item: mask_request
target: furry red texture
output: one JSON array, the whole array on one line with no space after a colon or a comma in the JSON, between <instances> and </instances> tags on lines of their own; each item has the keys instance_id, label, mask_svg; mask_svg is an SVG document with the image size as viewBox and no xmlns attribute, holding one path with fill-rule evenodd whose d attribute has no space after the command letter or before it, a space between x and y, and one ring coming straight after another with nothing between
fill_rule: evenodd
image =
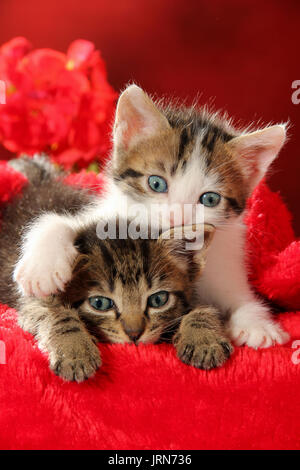
<instances>
[{"instance_id":1,"label":"furry red texture","mask_svg":"<svg viewBox=\"0 0 300 470\"><path fill-rule=\"evenodd\" d=\"M272 301L288 309L300 309L300 240L296 241L291 224L291 216L279 195L271 192L263 181L255 190L248 204L249 209L246 219L248 230L247 236L249 255L250 278L253 284L260 293Z\"/></svg>"},{"instance_id":2,"label":"furry red texture","mask_svg":"<svg viewBox=\"0 0 300 470\"><path fill-rule=\"evenodd\" d=\"M0 305L0 342L1 349L0 364L0 448L7 449L300 449L300 406L299 397L300 375L300 354L292 347L293 341L300 339L299 313L284 313L279 316L280 322L291 335L291 342L284 346L255 351L247 347L237 348L225 367L208 372L195 369L180 363L172 345L99 345L104 363L94 378L82 384L65 383L50 372L46 357L39 351L33 338L17 327L15 310ZM251 251L250 262L252 283L263 293L284 305L299 305L299 274L299 243L293 240L289 214L278 196L271 193L265 185L260 185L249 202L248 227L248 246ZM1 166L0 181L0 200L4 201L21 189L24 179L11 170ZM91 173L67 177L68 184L80 184L98 188L100 177ZM5 344L5 365L3 353Z\"/></svg>"}]
</instances>

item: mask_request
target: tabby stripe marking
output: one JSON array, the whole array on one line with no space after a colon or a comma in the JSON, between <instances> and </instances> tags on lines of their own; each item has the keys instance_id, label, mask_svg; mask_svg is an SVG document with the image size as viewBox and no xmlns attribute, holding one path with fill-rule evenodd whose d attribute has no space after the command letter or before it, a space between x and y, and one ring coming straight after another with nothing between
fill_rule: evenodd
<instances>
[{"instance_id":1,"label":"tabby stripe marking","mask_svg":"<svg viewBox=\"0 0 300 470\"><path fill-rule=\"evenodd\" d=\"M78 327L72 327L74 328L70 328L66 330L61 330L56 333L62 335L73 333L81 332L81 329Z\"/></svg>"},{"instance_id":2,"label":"tabby stripe marking","mask_svg":"<svg viewBox=\"0 0 300 470\"><path fill-rule=\"evenodd\" d=\"M134 178L138 178L143 176L143 174L131 168L129 168L122 173L121 173L120 177L121 179L125 179L129 177Z\"/></svg>"},{"instance_id":3,"label":"tabby stripe marking","mask_svg":"<svg viewBox=\"0 0 300 470\"><path fill-rule=\"evenodd\" d=\"M54 326L56 326L60 324L64 324L69 322L72 321L77 322L75 323L79 323L81 322L77 319L72 317L65 317L65 318L58 320L55 324L54 322Z\"/></svg>"},{"instance_id":4,"label":"tabby stripe marking","mask_svg":"<svg viewBox=\"0 0 300 470\"><path fill-rule=\"evenodd\" d=\"M179 149L178 154L178 160L181 160L184 154L184 151L189 139L188 133L186 128L184 127L180 135Z\"/></svg>"},{"instance_id":5,"label":"tabby stripe marking","mask_svg":"<svg viewBox=\"0 0 300 470\"><path fill-rule=\"evenodd\" d=\"M235 198L225 197L225 198L228 202L235 213L238 214L238 215L242 213L244 209L244 206L241 206Z\"/></svg>"}]
</instances>

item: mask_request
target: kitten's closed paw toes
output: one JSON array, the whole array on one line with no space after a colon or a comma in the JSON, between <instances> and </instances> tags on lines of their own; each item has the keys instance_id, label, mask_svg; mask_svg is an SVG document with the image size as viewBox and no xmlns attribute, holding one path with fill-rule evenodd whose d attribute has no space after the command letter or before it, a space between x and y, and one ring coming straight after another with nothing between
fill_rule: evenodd
<instances>
[{"instance_id":1,"label":"kitten's closed paw toes","mask_svg":"<svg viewBox=\"0 0 300 470\"><path fill-rule=\"evenodd\" d=\"M63 379L67 381L75 381L79 383L84 381L93 376L98 369L101 365L101 360L98 348L92 342L93 347L89 346L85 352L81 351L76 354L73 354L73 357L66 354L57 358L53 361L51 361L51 368L55 374L59 376Z\"/></svg>"},{"instance_id":2,"label":"kitten's closed paw toes","mask_svg":"<svg viewBox=\"0 0 300 470\"><path fill-rule=\"evenodd\" d=\"M64 290L65 286L72 276L72 268L77 252L76 248L72 244L64 247L63 250L57 250L53 253L47 252L47 255L43 254L43 250L38 250L34 253L30 253L22 257L18 263L14 271L14 279L18 284L22 292L27 296L44 297Z\"/></svg>"},{"instance_id":3,"label":"kitten's closed paw toes","mask_svg":"<svg viewBox=\"0 0 300 470\"><path fill-rule=\"evenodd\" d=\"M53 272L51 278L52 284L52 288L54 288L58 291L64 291L66 285L70 280L72 276L72 266L77 253L76 248L75 251L66 255L63 259L60 259L56 266L53 267ZM49 293L53 293L50 291L48 290Z\"/></svg>"},{"instance_id":4,"label":"kitten's closed paw toes","mask_svg":"<svg viewBox=\"0 0 300 470\"><path fill-rule=\"evenodd\" d=\"M203 342L195 343L191 342L187 339L185 340L179 337L176 337L175 342L178 356L182 362L188 365L191 365L197 368L208 370L223 365L230 356L233 351L233 348L229 342L224 338L217 338L213 341L208 343Z\"/></svg>"},{"instance_id":5,"label":"kitten's closed paw toes","mask_svg":"<svg viewBox=\"0 0 300 470\"><path fill-rule=\"evenodd\" d=\"M246 345L255 349L262 348L268 348L276 344L285 344L289 339L289 334L282 329L279 325L271 321L254 322L253 324L245 324L241 321L238 322L234 320L229 324L229 332L232 339L237 346Z\"/></svg>"},{"instance_id":6,"label":"kitten's closed paw toes","mask_svg":"<svg viewBox=\"0 0 300 470\"><path fill-rule=\"evenodd\" d=\"M86 361L79 359L69 359L59 360L52 368L55 374L59 376L63 379L67 381L75 381L78 383L82 382L94 375L94 374L100 366L100 356L98 362L94 360Z\"/></svg>"},{"instance_id":7,"label":"kitten's closed paw toes","mask_svg":"<svg viewBox=\"0 0 300 470\"><path fill-rule=\"evenodd\" d=\"M47 270L47 266L44 266L44 270L42 270L42 266L34 265L31 260L26 258L21 260L15 270L14 275L14 279L18 284L23 294L28 296L43 297L57 292L58 288L57 284L51 279L51 276Z\"/></svg>"}]
</instances>

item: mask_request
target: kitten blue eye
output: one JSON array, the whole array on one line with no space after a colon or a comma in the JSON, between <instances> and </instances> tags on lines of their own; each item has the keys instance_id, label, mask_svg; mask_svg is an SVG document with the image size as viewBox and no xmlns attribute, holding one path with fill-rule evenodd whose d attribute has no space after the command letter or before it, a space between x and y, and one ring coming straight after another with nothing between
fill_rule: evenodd
<instances>
[{"instance_id":1,"label":"kitten blue eye","mask_svg":"<svg viewBox=\"0 0 300 470\"><path fill-rule=\"evenodd\" d=\"M207 207L214 207L218 205L220 203L221 197L220 195L214 192L207 192L203 194L202 194L199 200L201 204L202 204Z\"/></svg>"},{"instance_id":2,"label":"kitten blue eye","mask_svg":"<svg viewBox=\"0 0 300 470\"><path fill-rule=\"evenodd\" d=\"M155 308L159 308L163 306L167 303L169 297L169 293L166 291L160 291L148 297L148 306Z\"/></svg>"},{"instance_id":3,"label":"kitten blue eye","mask_svg":"<svg viewBox=\"0 0 300 470\"><path fill-rule=\"evenodd\" d=\"M95 309L101 311L105 311L110 309L114 306L114 302L109 298L101 296L93 296L95 297L91 297L88 299L91 306Z\"/></svg>"},{"instance_id":4,"label":"kitten blue eye","mask_svg":"<svg viewBox=\"0 0 300 470\"><path fill-rule=\"evenodd\" d=\"M153 191L163 193L167 192L168 188L168 187L167 183L165 179L159 176L153 175L151 175L148 179L148 183L150 187Z\"/></svg>"}]
</instances>

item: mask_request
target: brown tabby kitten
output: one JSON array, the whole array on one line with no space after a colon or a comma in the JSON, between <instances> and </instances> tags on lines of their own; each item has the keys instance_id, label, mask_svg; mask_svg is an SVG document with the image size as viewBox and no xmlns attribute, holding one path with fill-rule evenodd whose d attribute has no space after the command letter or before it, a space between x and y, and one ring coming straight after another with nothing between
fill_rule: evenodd
<instances>
[{"instance_id":1,"label":"brown tabby kitten","mask_svg":"<svg viewBox=\"0 0 300 470\"><path fill-rule=\"evenodd\" d=\"M208 369L222 365L231 354L232 348L225 335L216 309L194 305L194 284L204 267L204 254L215 230L211 225L205 226L203 250L199 251L185 251L185 240L174 239L174 228L170 232L171 238L101 240L97 237L95 222L77 231L76 244L79 254L73 268L73 275L64 292L40 299L21 295L12 279L13 269L19 255L18 251L24 230L42 211L54 210L58 213L74 213L94 197L87 191L72 188L62 184L58 175L45 161L21 159L10 163L29 177L29 182L22 195L2 210L2 220L0 236L0 301L19 309L19 322L23 329L35 335L41 348L49 353L50 367L58 375L67 380L82 381L93 375L100 365L101 361L96 341L146 343L167 339L175 333L174 342L179 358L184 362L199 368Z\"/></svg>"}]
</instances>

